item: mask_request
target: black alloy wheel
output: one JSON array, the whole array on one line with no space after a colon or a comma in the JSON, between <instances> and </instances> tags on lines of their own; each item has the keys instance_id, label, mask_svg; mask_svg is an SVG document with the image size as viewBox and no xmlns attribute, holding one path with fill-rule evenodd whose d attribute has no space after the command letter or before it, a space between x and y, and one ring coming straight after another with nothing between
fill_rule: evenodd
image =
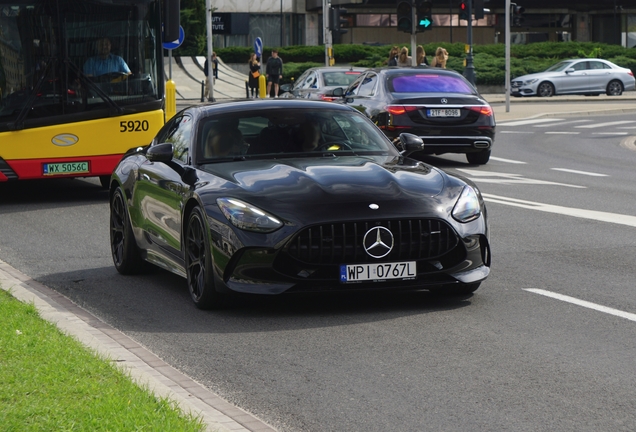
<instances>
[{"instance_id":1,"label":"black alloy wheel","mask_svg":"<svg viewBox=\"0 0 636 432\"><path fill-rule=\"evenodd\" d=\"M129 216L126 206L126 200L122 190L119 186L115 191L111 199L110 208L110 238L112 258L117 271L121 274L127 275L139 273L144 270L145 265L135 241Z\"/></svg>"},{"instance_id":2,"label":"black alloy wheel","mask_svg":"<svg viewBox=\"0 0 636 432\"><path fill-rule=\"evenodd\" d=\"M221 294L216 291L215 287L210 245L206 227L205 218L202 211L199 207L195 207L189 217L186 231L184 248L185 252L185 262L187 277L187 283L192 300L199 309L210 309L219 306Z\"/></svg>"},{"instance_id":3,"label":"black alloy wheel","mask_svg":"<svg viewBox=\"0 0 636 432\"><path fill-rule=\"evenodd\" d=\"M624 87L623 87L622 83L618 80L611 80L613 81L609 82L606 90L606 94L612 96L620 96L623 92Z\"/></svg>"},{"instance_id":4,"label":"black alloy wheel","mask_svg":"<svg viewBox=\"0 0 636 432\"><path fill-rule=\"evenodd\" d=\"M554 87L552 83L546 81L539 84L537 91L538 96L543 97L550 97L554 95L555 91Z\"/></svg>"}]
</instances>

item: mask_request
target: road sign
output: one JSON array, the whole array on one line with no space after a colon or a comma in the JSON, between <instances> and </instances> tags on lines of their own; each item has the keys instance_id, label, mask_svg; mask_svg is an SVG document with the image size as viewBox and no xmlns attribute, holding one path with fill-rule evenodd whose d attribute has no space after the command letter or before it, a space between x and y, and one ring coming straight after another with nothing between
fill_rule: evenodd
<instances>
[{"instance_id":1,"label":"road sign","mask_svg":"<svg viewBox=\"0 0 636 432\"><path fill-rule=\"evenodd\" d=\"M261 38L259 37L257 37L254 42L254 51L257 57L261 58L263 53L263 43Z\"/></svg>"},{"instance_id":2,"label":"road sign","mask_svg":"<svg viewBox=\"0 0 636 432\"><path fill-rule=\"evenodd\" d=\"M180 26L179 29L179 39L171 42L165 42L162 44L164 49L170 50L178 48L183 42L185 37L184 30L182 26Z\"/></svg>"}]
</instances>

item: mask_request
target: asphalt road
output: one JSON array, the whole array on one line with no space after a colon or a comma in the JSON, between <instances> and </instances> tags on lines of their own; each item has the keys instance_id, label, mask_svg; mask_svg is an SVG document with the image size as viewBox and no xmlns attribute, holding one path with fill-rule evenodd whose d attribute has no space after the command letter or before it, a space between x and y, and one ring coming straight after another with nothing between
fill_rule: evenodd
<instances>
[{"instance_id":1,"label":"asphalt road","mask_svg":"<svg viewBox=\"0 0 636 432\"><path fill-rule=\"evenodd\" d=\"M542 431L636 431L636 301L633 256L636 251L634 207L636 152L627 143L636 126L633 115L591 116L512 125L500 121L495 149L490 164L478 167L466 164L464 156L428 157L427 161L476 180L487 200L492 232L493 272L474 296L448 300L423 293L294 296L267 298L240 298L226 311L199 312L191 303L184 280L159 270L137 277L120 277L112 266L108 241L108 197L95 181L55 181L0 185L0 259L65 295L136 340L168 362L233 403L253 413L283 431Z\"/></svg>"}]
</instances>

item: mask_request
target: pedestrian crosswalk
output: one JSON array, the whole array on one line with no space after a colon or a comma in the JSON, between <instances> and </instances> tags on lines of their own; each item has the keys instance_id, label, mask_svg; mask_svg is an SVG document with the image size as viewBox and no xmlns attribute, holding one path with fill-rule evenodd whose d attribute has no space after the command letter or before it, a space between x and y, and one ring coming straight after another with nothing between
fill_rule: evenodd
<instances>
[{"instance_id":1,"label":"pedestrian crosswalk","mask_svg":"<svg viewBox=\"0 0 636 432\"><path fill-rule=\"evenodd\" d=\"M528 119L506 121L497 123L498 133L507 134L523 134L542 133L548 135L578 135L582 134L623 136L633 134L636 129L636 120L596 121L588 119L578 119L574 118L570 119L560 118L532 118ZM524 128L517 128L524 125Z\"/></svg>"}]
</instances>

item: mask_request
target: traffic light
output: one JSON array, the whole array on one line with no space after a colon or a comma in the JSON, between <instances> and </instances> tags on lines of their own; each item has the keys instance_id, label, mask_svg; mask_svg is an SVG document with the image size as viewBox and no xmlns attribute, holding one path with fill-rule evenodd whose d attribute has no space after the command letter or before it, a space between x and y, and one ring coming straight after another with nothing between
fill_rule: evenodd
<instances>
[{"instance_id":1,"label":"traffic light","mask_svg":"<svg viewBox=\"0 0 636 432\"><path fill-rule=\"evenodd\" d=\"M433 23L432 16L432 2L428 0L417 0L416 7L417 24L416 27L417 31L424 31L432 27Z\"/></svg>"},{"instance_id":2,"label":"traffic light","mask_svg":"<svg viewBox=\"0 0 636 432\"><path fill-rule=\"evenodd\" d=\"M475 19L480 19L484 18L484 0L473 0L473 14Z\"/></svg>"},{"instance_id":3,"label":"traffic light","mask_svg":"<svg viewBox=\"0 0 636 432\"><path fill-rule=\"evenodd\" d=\"M398 31L409 33L413 34L413 23L412 18L413 6L411 1L399 1L397 8L397 23Z\"/></svg>"},{"instance_id":4,"label":"traffic light","mask_svg":"<svg viewBox=\"0 0 636 432\"><path fill-rule=\"evenodd\" d=\"M333 33L345 34L349 31L343 27L348 24L348 21L341 16L347 12L347 9L337 8L330 8L329 11L330 16L329 17L329 30Z\"/></svg>"},{"instance_id":5,"label":"traffic light","mask_svg":"<svg viewBox=\"0 0 636 432\"><path fill-rule=\"evenodd\" d=\"M465 1L461 1L459 5L459 19L462 20L467 20L469 19L468 14L468 6L466 2Z\"/></svg>"},{"instance_id":6,"label":"traffic light","mask_svg":"<svg viewBox=\"0 0 636 432\"><path fill-rule=\"evenodd\" d=\"M511 3L511 25L515 27L520 27L522 24L524 20L523 13L525 12L525 8L521 6L514 3Z\"/></svg>"}]
</instances>

